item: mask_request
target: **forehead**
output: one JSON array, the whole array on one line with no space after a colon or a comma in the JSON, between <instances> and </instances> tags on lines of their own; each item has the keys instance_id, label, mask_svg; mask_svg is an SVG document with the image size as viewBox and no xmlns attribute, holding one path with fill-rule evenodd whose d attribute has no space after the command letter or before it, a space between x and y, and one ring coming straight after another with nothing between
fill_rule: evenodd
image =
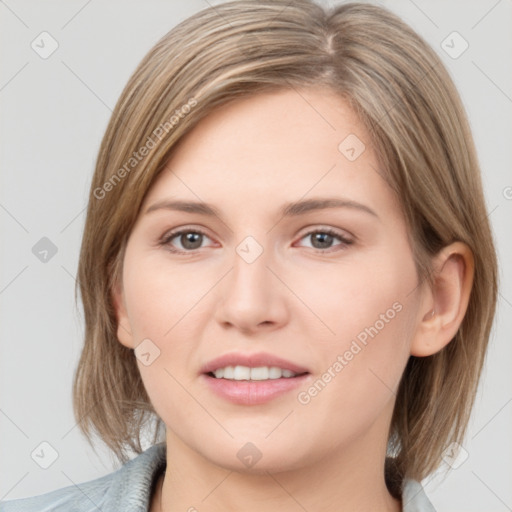
<instances>
[{"instance_id":1,"label":"forehead","mask_svg":"<svg viewBox=\"0 0 512 512\"><path fill-rule=\"evenodd\" d=\"M304 89L300 90L284 90L242 98L217 109L205 118L180 141L162 173L149 191L145 204L173 196L212 203L236 203L239 207L247 209L253 204L270 206L272 202L294 201L307 196L331 195L349 196L353 200L386 198L387 186L367 132L355 113L344 99L328 89Z\"/></svg>"},{"instance_id":2,"label":"forehead","mask_svg":"<svg viewBox=\"0 0 512 512\"><path fill-rule=\"evenodd\" d=\"M225 161L250 155L251 160L257 159L265 160L268 152L285 155L289 159L295 155L303 161L317 160L319 150L325 154L325 158L341 156L339 144L350 135L357 137L360 151L364 144L367 148L371 143L367 132L355 113L344 99L328 89L313 89L291 90L290 89L241 98L218 108L205 118L188 134L181 140L172 158L172 163L177 164L193 155L197 159ZM309 151L313 156L308 160ZM275 162L276 167L283 162ZM354 157L347 153L348 158Z\"/></svg>"}]
</instances>

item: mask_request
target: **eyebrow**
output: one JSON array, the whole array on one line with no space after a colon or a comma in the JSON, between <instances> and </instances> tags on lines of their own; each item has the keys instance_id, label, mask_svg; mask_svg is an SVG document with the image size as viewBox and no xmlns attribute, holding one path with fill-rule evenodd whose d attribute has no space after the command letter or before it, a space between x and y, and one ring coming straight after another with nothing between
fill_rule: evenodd
<instances>
[{"instance_id":1,"label":"eyebrow","mask_svg":"<svg viewBox=\"0 0 512 512\"><path fill-rule=\"evenodd\" d=\"M282 217L295 217L312 211L336 208L348 208L358 210L369 214L378 218L378 214L368 206L352 200L340 198L310 198L312 199L301 200L288 203L283 206L279 212ZM215 207L209 203L201 202L178 200L170 200L166 199L155 203L147 208L145 214L162 209L179 211L223 218L221 212Z\"/></svg>"}]
</instances>

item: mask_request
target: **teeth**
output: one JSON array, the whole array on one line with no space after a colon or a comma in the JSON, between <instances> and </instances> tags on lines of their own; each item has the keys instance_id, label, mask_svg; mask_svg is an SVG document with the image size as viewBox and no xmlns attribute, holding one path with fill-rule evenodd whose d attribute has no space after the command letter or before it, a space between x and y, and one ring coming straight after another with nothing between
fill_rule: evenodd
<instances>
[{"instance_id":1,"label":"teeth","mask_svg":"<svg viewBox=\"0 0 512 512\"><path fill-rule=\"evenodd\" d=\"M269 378L272 379L280 378L282 373L281 369L277 367L270 367L269 370Z\"/></svg>"},{"instance_id":2,"label":"teeth","mask_svg":"<svg viewBox=\"0 0 512 512\"><path fill-rule=\"evenodd\" d=\"M229 366L215 370L214 372L215 378L223 378L229 380L270 380L282 378L282 377L287 378L293 377L297 374L289 370L276 367L256 367L254 368L238 365L236 366Z\"/></svg>"},{"instance_id":3,"label":"teeth","mask_svg":"<svg viewBox=\"0 0 512 512\"><path fill-rule=\"evenodd\" d=\"M225 369L223 368L221 368L214 371L215 378L223 378Z\"/></svg>"},{"instance_id":4,"label":"teeth","mask_svg":"<svg viewBox=\"0 0 512 512\"><path fill-rule=\"evenodd\" d=\"M255 368L251 368L250 373L250 379L253 380L268 380L269 378L269 368L267 367L257 367Z\"/></svg>"}]
</instances>

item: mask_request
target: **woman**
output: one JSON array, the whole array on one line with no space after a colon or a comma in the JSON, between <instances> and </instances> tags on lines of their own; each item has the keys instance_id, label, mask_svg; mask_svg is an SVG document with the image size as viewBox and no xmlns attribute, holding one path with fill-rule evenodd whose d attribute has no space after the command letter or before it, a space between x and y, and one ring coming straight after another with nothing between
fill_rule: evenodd
<instances>
[{"instance_id":1,"label":"woman","mask_svg":"<svg viewBox=\"0 0 512 512\"><path fill-rule=\"evenodd\" d=\"M268 0L229 2L204 10L179 24L146 55L122 93L104 137L92 183L79 264L79 283L86 321L85 343L74 383L75 414L89 440L94 430L125 465L100 479L36 497L2 503L0 510L133 510L148 511L209 510L332 510L433 511L420 483L463 438L483 362L496 303L496 257L485 208L475 148L459 95L436 53L402 21L382 7L353 3L326 10L308 0L290 3ZM143 453L140 433L155 419L153 446ZM129 448L140 454L127 463Z\"/></svg>"}]
</instances>

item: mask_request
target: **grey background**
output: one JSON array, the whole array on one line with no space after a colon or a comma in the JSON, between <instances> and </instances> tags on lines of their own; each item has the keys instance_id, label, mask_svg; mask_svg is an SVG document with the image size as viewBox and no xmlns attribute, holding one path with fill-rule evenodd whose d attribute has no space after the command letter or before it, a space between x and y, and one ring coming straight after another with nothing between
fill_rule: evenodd
<instances>
[{"instance_id":1,"label":"grey background","mask_svg":"<svg viewBox=\"0 0 512 512\"><path fill-rule=\"evenodd\" d=\"M96 478L118 468L100 443L95 454L79 432L72 414L71 382L82 344L83 327L80 308L74 304L74 285L88 190L100 141L115 102L136 64L158 39L180 21L199 10L221 2L191 1L56 1L52 2L0 0L0 32L2 55L0 70L1 131L0 184L0 500L31 496ZM512 58L512 0L447 1L404 0L378 2L392 9L429 41L441 56L454 79L470 117L483 174L485 192L501 264L501 286L498 310L483 378L464 448L469 456L465 461L457 459L447 474L448 465L422 483L438 511L497 512L512 510L512 343L511 221L512 217ZM60 46L49 58L43 60L30 46L42 31L48 31ZM455 60L440 45L455 30L469 43L469 48ZM43 263L32 248L46 236L58 250ZM37 465L50 462L48 448L39 460L30 453L41 453L40 442L49 442L59 456L47 470Z\"/></svg>"}]
</instances>

